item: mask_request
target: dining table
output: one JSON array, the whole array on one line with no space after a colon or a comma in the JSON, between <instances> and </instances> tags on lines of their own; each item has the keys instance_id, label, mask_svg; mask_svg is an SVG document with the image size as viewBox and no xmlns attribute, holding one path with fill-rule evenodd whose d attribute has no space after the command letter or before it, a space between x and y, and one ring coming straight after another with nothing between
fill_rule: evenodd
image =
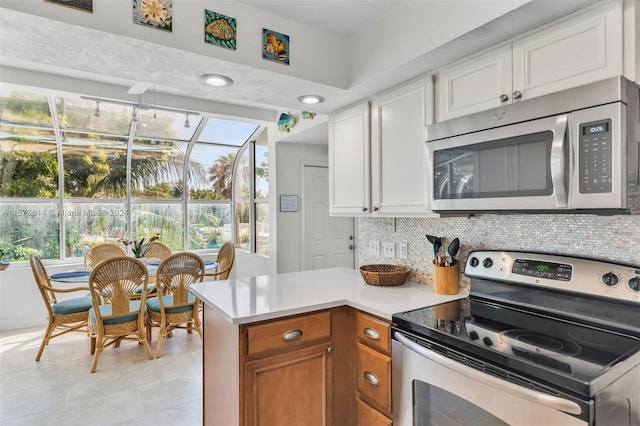
<instances>
[{"instance_id":1,"label":"dining table","mask_svg":"<svg viewBox=\"0 0 640 426\"><path fill-rule=\"evenodd\" d=\"M66 283L86 284L89 282L90 270L80 269L71 270L52 274L49 277L50 280L55 282ZM154 277L161 262L159 261L149 261L144 263L147 269L149 278ZM217 262L210 260L204 260L204 267L205 271L217 268Z\"/></svg>"}]
</instances>

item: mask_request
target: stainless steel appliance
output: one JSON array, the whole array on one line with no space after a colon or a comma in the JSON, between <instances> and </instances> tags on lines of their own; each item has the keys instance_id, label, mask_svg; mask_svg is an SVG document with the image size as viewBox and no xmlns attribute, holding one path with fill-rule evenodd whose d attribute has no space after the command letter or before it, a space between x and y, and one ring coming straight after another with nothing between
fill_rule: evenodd
<instances>
[{"instance_id":1,"label":"stainless steel appliance","mask_svg":"<svg viewBox=\"0 0 640 426\"><path fill-rule=\"evenodd\" d=\"M464 272L471 280L469 297L455 301L393 315L392 370L394 425L563 425L640 425L640 266L549 254L508 251L473 251L468 257Z\"/></svg>"},{"instance_id":2,"label":"stainless steel appliance","mask_svg":"<svg viewBox=\"0 0 640 426\"><path fill-rule=\"evenodd\" d=\"M481 211L526 211L537 210L570 211L574 210L640 212L639 146L640 142L640 87L621 76L583 86L427 126L427 208L436 211L476 212Z\"/></svg>"}]
</instances>

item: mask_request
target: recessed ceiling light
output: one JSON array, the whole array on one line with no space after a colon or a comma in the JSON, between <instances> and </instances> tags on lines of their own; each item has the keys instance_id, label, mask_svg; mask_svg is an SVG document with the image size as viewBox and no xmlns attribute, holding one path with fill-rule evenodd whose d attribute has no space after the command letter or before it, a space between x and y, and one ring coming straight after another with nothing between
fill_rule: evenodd
<instances>
[{"instance_id":1,"label":"recessed ceiling light","mask_svg":"<svg viewBox=\"0 0 640 426\"><path fill-rule=\"evenodd\" d=\"M297 98L299 102L306 104L316 104L321 103L325 101L325 98L321 96L317 95L304 95Z\"/></svg>"},{"instance_id":2,"label":"recessed ceiling light","mask_svg":"<svg viewBox=\"0 0 640 426\"><path fill-rule=\"evenodd\" d=\"M226 76L218 74L204 74L199 76L199 80L204 83L208 85L216 87L220 87L229 86L233 84L233 80Z\"/></svg>"}]
</instances>

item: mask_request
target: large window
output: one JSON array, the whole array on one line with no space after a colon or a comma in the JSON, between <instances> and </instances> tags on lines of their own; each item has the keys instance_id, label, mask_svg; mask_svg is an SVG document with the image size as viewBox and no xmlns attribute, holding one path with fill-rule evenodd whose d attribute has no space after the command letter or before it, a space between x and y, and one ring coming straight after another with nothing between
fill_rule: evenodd
<instances>
[{"instance_id":1,"label":"large window","mask_svg":"<svg viewBox=\"0 0 640 426\"><path fill-rule=\"evenodd\" d=\"M257 225L255 221L269 221L264 212L257 212L256 201L250 194L259 194L265 211L268 188L266 149L266 133L258 124L204 117L197 113L128 102L71 96L49 96L3 85L0 89L0 248L6 261L25 261L31 252L48 259L80 257L97 242L148 237L156 234L174 250L214 250L226 241L235 241L236 246L268 255L268 249L245 241L268 241L268 223ZM249 186L240 203L246 204L248 222L233 221L235 180ZM246 170L237 165L259 145L263 147L261 168ZM262 172L260 177L250 176Z\"/></svg>"}]
</instances>

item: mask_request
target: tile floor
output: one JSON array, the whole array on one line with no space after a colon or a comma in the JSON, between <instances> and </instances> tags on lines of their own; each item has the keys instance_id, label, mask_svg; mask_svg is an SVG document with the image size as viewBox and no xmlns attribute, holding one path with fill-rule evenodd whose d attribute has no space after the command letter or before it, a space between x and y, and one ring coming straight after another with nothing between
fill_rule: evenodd
<instances>
[{"instance_id":1,"label":"tile floor","mask_svg":"<svg viewBox=\"0 0 640 426\"><path fill-rule=\"evenodd\" d=\"M162 358L149 360L143 347L132 341L124 341L118 349L110 347L101 354L97 370L93 375L89 371L92 358L89 352L89 338L81 333L72 333L53 339L45 349L40 361L36 363L35 358L45 327L0 332L0 422L2 426L34 425L43 426L83 426L124 425L185 426L202 425L202 343L197 333L190 335L183 330L174 330L173 337L164 341ZM157 340L154 335L150 346L154 352Z\"/></svg>"}]
</instances>

